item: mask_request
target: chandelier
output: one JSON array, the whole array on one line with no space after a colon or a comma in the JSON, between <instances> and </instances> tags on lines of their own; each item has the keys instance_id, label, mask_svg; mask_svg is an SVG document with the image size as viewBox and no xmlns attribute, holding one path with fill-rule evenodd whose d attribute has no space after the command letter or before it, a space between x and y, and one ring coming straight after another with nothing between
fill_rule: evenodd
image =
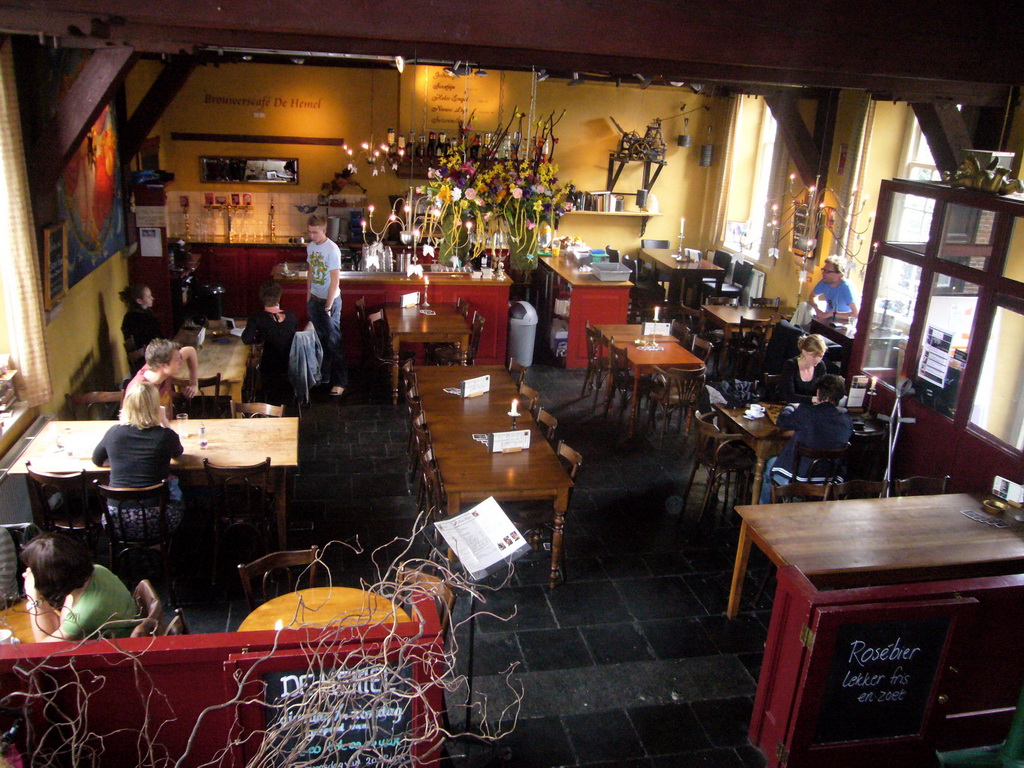
<instances>
[{"instance_id":1,"label":"chandelier","mask_svg":"<svg viewBox=\"0 0 1024 768\"><path fill-rule=\"evenodd\" d=\"M789 186L779 198L768 202L769 216L767 228L772 240L771 257L778 258L780 241L790 235L793 255L805 259L812 258L826 229L832 236L832 253L853 261L861 251L865 234L871 229L873 214L869 214L863 227L858 229L858 218L864 211L869 198L866 194L858 200L856 187L850 192L851 204L844 205L832 188L819 186L817 178L815 184L798 190L795 185L797 174L789 175Z\"/></svg>"}]
</instances>

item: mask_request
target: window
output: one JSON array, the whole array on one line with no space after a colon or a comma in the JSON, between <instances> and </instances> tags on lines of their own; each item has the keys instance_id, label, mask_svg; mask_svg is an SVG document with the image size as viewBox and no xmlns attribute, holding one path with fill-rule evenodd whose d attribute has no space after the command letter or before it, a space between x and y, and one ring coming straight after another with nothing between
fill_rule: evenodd
<instances>
[{"instance_id":1,"label":"window","mask_svg":"<svg viewBox=\"0 0 1024 768\"><path fill-rule=\"evenodd\" d=\"M987 342L979 380L972 405L970 419L971 424L1019 450L1024 452L1024 392L1017 372L1024 370L1024 313L1000 305L996 310Z\"/></svg>"},{"instance_id":2,"label":"window","mask_svg":"<svg viewBox=\"0 0 1024 768\"><path fill-rule=\"evenodd\" d=\"M884 382L894 385L902 368L903 358L914 314L914 308L921 278L921 268L892 258L883 258L877 292L875 296L868 333L864 370Z\"/></svg>"},{"instance_id":3,"label":"window","mask_svg":"<svg viewBox=\"0 0 1024 768\"><path fill-rule=\"evenodd\" d=\"M773 162L776 149L777 123L762 97L744 98L736 129L735 160L729 182L729 196L727 219L722 245L727 249L742 253L750 259L757 259L761 251L761 243L767 209Z\"/></svg>"}]
</instances>

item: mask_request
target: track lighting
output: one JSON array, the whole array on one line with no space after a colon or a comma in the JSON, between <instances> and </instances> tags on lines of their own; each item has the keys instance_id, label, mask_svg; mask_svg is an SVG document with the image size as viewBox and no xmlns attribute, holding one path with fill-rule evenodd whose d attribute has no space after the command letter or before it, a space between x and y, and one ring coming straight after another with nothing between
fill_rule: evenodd
<instances>
[{"instance_id":1,"label":"track lighting","mask_svg":"<svg viewBox=\"0 0 1024 768\"><path fill-rule=\"evenodd\" d=\"M584 78L577 72L573 72L571 79L566 84L570 86L580 85L584 83Z\"/></svg>"}]
</instances>

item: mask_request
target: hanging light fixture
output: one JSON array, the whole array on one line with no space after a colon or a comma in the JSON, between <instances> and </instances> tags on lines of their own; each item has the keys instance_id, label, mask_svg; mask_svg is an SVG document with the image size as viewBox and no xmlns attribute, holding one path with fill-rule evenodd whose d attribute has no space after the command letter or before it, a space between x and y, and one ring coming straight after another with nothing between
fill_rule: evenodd
<instances>
[{"instance_id":1,"label":"hanging light fixture","mask_svg":"<svg viewBox=\"0 0 1024 768\"><path fill-rule=\"evenodd\" d=\"M580 85L584 83L584 78L577 72L573 72L571 79L567 83L568 86L573 86Z\"/></svg>"},{"instance_id":2,"label":"hanging light fixture","mask_svg":"<svg viewBox=\"0 0 1024 768\"><path fill-rule=\"evenodd\" d=\"M714 145L711 142L712 126L708 126L707 133L707 143L701 146L701 151L699 161L699 167L709 167L712 165Z\"/></svg>"},{"instance_id":3,"label":"hanging light fixture","mask_svg":"<svg viewBox=\"0 0 1024 768\"><path fill-rule=\"evenodd\" d=\"M404 73L405 61L403 57L397 54L394 59L396 68L400 74Z\"/></svg>"}]
</instances>

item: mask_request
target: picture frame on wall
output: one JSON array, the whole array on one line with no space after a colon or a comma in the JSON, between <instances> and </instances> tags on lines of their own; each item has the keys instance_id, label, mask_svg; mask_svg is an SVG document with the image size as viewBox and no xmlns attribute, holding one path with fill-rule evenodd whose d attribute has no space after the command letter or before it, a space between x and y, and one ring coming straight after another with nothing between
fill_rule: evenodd
<instances>
[{"instance_id":1,"label":"picture frame on wall","mask_svg":"<svg viewBox=\"0 0 1024 768\"><path fill-rule=\"evenodd\" d=\"M68 270L67 227L65 222L43 228L43 284L44 291L43 298L44 310L49 311L62 301L67 292L68 286Z\"/></svg>"}]
</instances>

